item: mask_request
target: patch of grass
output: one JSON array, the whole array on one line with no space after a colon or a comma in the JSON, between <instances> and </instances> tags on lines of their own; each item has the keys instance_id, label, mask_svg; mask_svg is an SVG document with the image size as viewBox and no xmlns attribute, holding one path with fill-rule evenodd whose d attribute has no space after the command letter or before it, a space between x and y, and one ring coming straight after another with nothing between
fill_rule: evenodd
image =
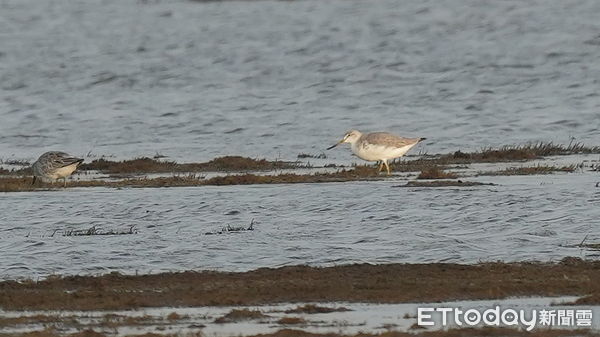
<instances>
[{"instance_id":1,"label":"patch of grass","mask_svg":"<svg viewBox=\"0 0 600 337\"><path fill-rule=\"evenodd\" d=\"M363 180L376 180L385 179L371 166L359 165L352 168L328 173L301 174L291 173L263 175L249 173L221 176L205 179L194 174L152 178L134 178L108 181L96 180L72 180L67 182L67 187L178 187L183 186L273 184L340 182ZM468 154L460 151L449 154L434 156L425 156L419 159L392 163L391 167L394 171L409 172L420 172L419 179L457 179L456 173L445 172L449 165L465 165L478 162L490 162L517 161L536 159L541 156L580 153L600 153L600 147L586 147L579 143L572 143L566 146L549 143L539 143L526 145L507 146L497 149L486 149ZM308 167L298 162L268 161L236 156L218 157L206 163L187 163L181 164L171 161L163 161L153 158L143 158L121 161L113 161L102 158L80 165L81 170L97 170L109 174L206 172L210 171L235 172L262 171L281 169L290 169ZM63 188L61 183L43 183L32 187L29 178L12 176L31 175L31 167L17 170L0 169L0 174L9 175L0 178L0 192L33 191L33 190ZM557 167L539 165L532 168L512 168L493 173L484 172L483 175L504 175L543 174L553 172L570 172L576 169L576 165ZM338 167L333 164L324 167Z\"/></svg>"},{"instance_id":2,"label":"patch of grass","mask_svg":"<svg viewBox=\"0 0 600 337\"><path fill-rule=\"evenodd\" d=\"M579 154L600 153L600 146L588 147L578 142L572 142L567 145L555 144L552 142L541 142L532 144L518 145L509 145L501 147L497 149L487 148L477 152L469 153L464 153L460 151L440 157L454 163L491 162L518 161L536 159L547 156Z\"/></svg>"},{"instance_id":3,"label":"patch of grass","mask_svg":"<svg viewBox=\"0 0 600 337\"><path fill-rule=\"evenodd\" d=\"M302 306L298 306L293 309L286 310L285 313L293 313L316 314L321 313L342 312L350 311L352 310L345 307L339 307L335 308L318 306L314 304L307 304Z\"/></svg>"},{"instance_id":4,"label":"patch of grass","mask_svg":"<svg viewBox=\"0 0 600 337\"><path fill-rule=\"evenodd\" d=\"M220 172L239 171L264 171L280 169L291 169L301 167L299 163L279 161L269 161L265 159L255 159L239 156L226 156L216 158L210 161L202 163L186 163L180 164L173 161L162 161L157 159L145 157L121 161L115 161L107 160L103 158L94 160L90 163L84 163L78 168L81 170L96 170L104 173L117 174L148 173L189 172L199 172L216 171Z\"/></svg>"},{"instance_id":5,"label":"patch of grass","mask_svg":"<svg viewBox=\"0 0 600 337\"><path fill-rule=\"evenodd\" d=\"M219 176L208 179L204 179L193 174L180 176L149 178L133 178L114 181L94 180L85 180L67 181L67 187L110 187L115 188L132 187L136 188L151 187L167 187L200 186L212 185L212 186L235 185L264 184L316 183L333 182L340 182L371 179L383 179L373 168L363 167L356 167L355 169L343 170L331 173L297 174L262 175L250 174ZM0 192L32 191L42 189L63 189L62 183L42 183L36 186L31 186L31 178L21 177L0 177Z\"/></svg>"},{"instance_id":6,"label":"patch of grass","mask_svg":"<svg viewBox=\"0 0 600 337\"><path fill-rule=\"evenodd\" d=\"M600 146L595 146L589 147L579 143L573 142L568 145L555 144L551 142L541 142L532 144L518 145L508 145L497 148L486 148L479 151L471 152L466 152L458 151L448 154L424 156L418 159L398 162L393 164L393 169L397 171L417 171L425 169L435 165L457 165L477 163L491 163L500 162L523 161L538 159L549 156L580 154L591 154L600 153Z\"/></svg>"},{"instance_id":7,"label":"patch of grass","mask_svg":"<svg viewBox=\"0 0 600 337\"><path fill-rule=\"evenodd\" d=\"M232 309L230 312L219 318L215 319L214 323L229 323L242 321L249 320L253 320L266 318L270 317L257 310L241 309Z\"/></svg>"},{"instance_id":8,"label":"patch of grass","mask_svg":"<svg viewBox=\"0 0 600 337\"><path fill-rule=\"evenodd\" d=\"M575 171L577 167L576 165L571 165L559 167L556 166L538 165L537 166L525 167L513 167L498 171L494 171L479 173L479 175L498 176L523 175L534 175L551 174L557 172L566 172L570 173Z\"/></svg>"},{"instance_id":9,"label":"patch of grass","mask_svg":"<svg viewBox=\"0 0 600 337\"><path fill-rule=\"evenodd\" d=\"M484 149L479 152L467 153L461 152L460 150L448 155L442 156L442 158L455 163L490 162L519 161L536 159L540 157L536 152L531 150L530 148L518 146L514 147L505 146L499 149Z\"/></svg>"},{"instance_id":10,"label":"patch of grass","mask_svg":"<svg viewBox=\"0 0 600 337\"><path fill-rule=\"evenodd\" d=\"M439 163L439 159L431 158L419 158L421 159L399 161L389 164L392 171L399 172L418 172L428 170L434 167L437 167L441 169L445 169L447 165L443 165Z\"/></svg>"},{"instance_id":11,"label":"patch of grass","mask_svg":"<svg viewBox=\"0 0 600 337\"><path fill-rule=\"evenodd\" d=\"M350 181L369 178L376 178L380 175L374 169L366 167L357 167L353 169L343 170L332 173L298 174L262 175L247 174L241 175L220 176L211 178L205 181L204 185L215 185L219 186L226 185L270 184L299 183L343 182L344 181Z\"/></svg>"},{"instance_id":12,"label":"patch of grass","mask_svg":"<svg viewBox=\"0 0 600 337\"><path fill-rule=\"evenodd\" d=\"M423 157L413 160L407 160L396 162L390 165L393 171L404 172L416 172L430 169L435 166L462 165L477 163L489 163L533 160L548 156L582 154L600 153L600 146L595 146L589 147L582 144L573 142L568 145L555 144L551 142L541 142L532 144L520 145L508 145L497 148L485 148L479 151L469 152L456 151L448 154L421 156Z\"/></svg>"},{"instance_id":13,"label":"patch of grass","mask_svg":"<svg viewBox=\"0 0 600 337\"><path fill-rule=\"evenodd\" d=\"M121 188L130 187L134 188L153 187L171 187L194 186L206 185L204 179L193 174L190 175L152 178L133 178L114 181L94 180L67 180L67 187L100 187ZM62 182L54 183L36 182L36 186L32 185L32 177L0 177L0 192L16 192L40 190L49 190L53 189L62 190L63 186Z\"/></svg>"},{"instance_id":14,"label":"patch of grass","mask_svg":"<svg viewBox=\"0 0 600 337\"><path fill-rule=\"evenodd\" d=\"M417 179L454 179L458 177L459 176L454 173L449 172L445 172L444 170L437 166L433 166L424 170L418 175Z\"/></svg>"},{"instance_id":15,"label":"patch of grass","mask_svg":"<svg viewBox=\"0 0 600 337\"><path fill-rule=\"evenodd\" d=\"M302 167L299 163L278 161L269 161L265 159L253 159L240 156L228 156L224 157L219 157L210 161L205 164L206 170L215 171L238 171L261 170L290 169Z\"/></svg>"}]
</instances>

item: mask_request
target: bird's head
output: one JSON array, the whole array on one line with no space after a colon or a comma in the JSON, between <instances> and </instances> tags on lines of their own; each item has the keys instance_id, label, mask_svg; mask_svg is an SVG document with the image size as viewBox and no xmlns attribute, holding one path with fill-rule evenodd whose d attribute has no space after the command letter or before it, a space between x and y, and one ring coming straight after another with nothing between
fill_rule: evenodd
<instances>
[{"instance_id":1,"label":"bird's head","mask_svg":"<svg viewBox=\"0 0 600 337\"><path fill-rule=\"evenodd\" d=\"M341 140L334 145L326 149L328 150L333 148L343 143L349 143L351 144L356 142L360 138L362 134L357 130L352 130L347 132Z\"/></svg>"}]
</instances>

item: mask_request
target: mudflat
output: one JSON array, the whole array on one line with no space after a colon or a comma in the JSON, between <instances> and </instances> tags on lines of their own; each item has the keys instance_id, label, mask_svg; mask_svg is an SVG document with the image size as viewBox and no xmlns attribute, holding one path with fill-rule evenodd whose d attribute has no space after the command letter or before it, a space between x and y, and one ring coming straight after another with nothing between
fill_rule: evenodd
<instances>
[{"instance_id":1,"label":"mudflat","mask_svg":"<svg viewBox=\"0 0 600 337\"><path fill-rule=\"evenodd\" d=\"M327 267L291 266L276 268L263 268L246 272L193 271L144 275L125 275L114 273L98 276L55 276L39 281L0 281L0 308L7 310L111 310L149 307L247 305L256 305L288 302L315 302L338 301L384 303L429 302L456 300L497 299L515 296L557 296L568 295L583 296L577 304L593 304L600 296L600 261L588 261L575 258L567 258L555 263L522 262L518 263L484 263L471 265L443 263L417 264L357 264Z\"/></svg>"}]
</instances>

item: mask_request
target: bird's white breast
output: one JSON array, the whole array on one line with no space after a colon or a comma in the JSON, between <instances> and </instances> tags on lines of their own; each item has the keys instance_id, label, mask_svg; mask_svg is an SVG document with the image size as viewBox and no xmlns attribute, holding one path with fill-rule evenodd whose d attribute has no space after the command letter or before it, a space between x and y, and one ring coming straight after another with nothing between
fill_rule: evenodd
<instances>
[{"instance_id":1,"label":"bird's white breast","mask_svg":"<svg viewBox=\"0 0 600 337\"><path fill-rule=\"evenodd\" d=\"M368 143L364 142L357 142L352 145L352 152L360 158L364 160L371 161L386 160L391 159L398 158L402 156L412 148L416 143L397 148L398 147L391 147L383 145L373 144Z\"/></svg>"},{"instance_id":2,"label":"bird's white breast","mask_svg":"<svg viewBox=\"0 0 600 337\"><path fill-rule=\"evenodd\" d=\"M57 179L66 177L70 175L75 171L77 167L77 163L76 163L54 170L50 175L49 173L49 177L53 179Z\"/></svg>"}]
</instances>

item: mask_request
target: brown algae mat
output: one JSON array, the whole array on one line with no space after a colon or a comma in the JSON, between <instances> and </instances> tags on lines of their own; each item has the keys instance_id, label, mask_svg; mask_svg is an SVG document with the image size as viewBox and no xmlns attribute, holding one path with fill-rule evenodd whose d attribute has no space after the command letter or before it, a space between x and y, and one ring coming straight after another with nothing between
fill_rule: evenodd
<instances>
[{"instance_id":1,"label":"brown algae mat","mask_svg":"<svg viewBox=\"0 0 600 337\"><path fill-rule=\"evenodd\" d=\"M385 264L381 265L359 264L328 267L290 266L273 269L264 268L242 273L209 271L153 274L149 275L123 275L116 273L99 276L54 276L38 281L0 281L0 308L8 310L109 310L175 306L179 307L255 305L279 303L332 302L338 301L384 303L431 302L457 300L498 299L516 296L588 296L585 304L600 299L600 261L586 261L575 258L566 258L557 263L484 263L472 265L445 263L415 264Z\"/></svg>"},{"instance_id":2,"label":"brown algae mat","mask_svg":"<svg viewBox=\"0 0 600 337\"><path fill-rule=\"evenodd\" d=\"M152 158L144 157L120 161L114 161L101 158L88 163L84 163L79 167L79 171L97 171L110 174L178 173L209 172L269 171L283 169L311 168L310 164L297 161L293 162L250 158L239 156L225 156L201 163L180 163ZM580 143L572 143L568 145L555 144L550 142L521 145L509 145L498 148L487 148L479 151L469 152L456 151L448 154L425 155L418 159L399 161L391 164L392 170L400 172L416 172L425 170L436 166L473 164L474 163L486 163L534 160L549 156L581 154L600 154L600 146L586 146ZM0 175L31 175L30 167L10 171L0 167ZM331 164L326 167L338 167Z\"/></svg>"},{"instance_id":3,"label":"brown algae mat","mask_svg":"<svg viewBox=\"0 0 600 337\"><path fill-rule=\"evenodd\" d=\"M309 167L308 164L300 162L272 161L264 159L257 159L239 156L225 156L218 157L207 162L197 163L179 163L172 161L168 161L145 157L130 159L131 160L116 161L108 160L104 158L96 159L88 163L84 163L78 167L79 172L96 171L107 174L137 174L160 173L181 173L204 172L236 172L259 171L269 171L285 169L296 169ZM22 176L26 175L28 176L32 175L31 167L10 170L0 167L0 175Z\"/></svg>"},{"instance_id":4,"label":"brown algae mat","mask_svg":"<svg viewBox=\"0 0 600 337\"><path fill-rule=\"evenodd\" d=\"M332 164L324 166L340 168L335 172L302 174L289 172L265 175L251 172L269 172L277 170L311 168L310 164L299 162L271 161L264 159L255 159L238 156L225 156L201 163L179 163L144 157L130 160L118 161L99 159L81 165L79 171L83 173L93 171L113 175L126 175L122 180L70 180L66 187L165 187L219 185L272 184L307 183L338 182L387 179L386 175L378 173L375 166L360 165L349 168ZM475 163L484 163L526 161L548 156L588 153L600 153L600 147L587 147L577 143L566 146L549 143L539 143L530 145L506 146L496 149L487 149L468 153L457 151L453 153L440 155L426 155L419 159L399 161L391 164L392 171L401 172L420 172L417 179L455 179L460 177L455 173L444 171L451 165L467 165ZM45 183L31 186L31 167L27 167L16 170L8 170L0 168L0 192L11 192L63 188L61 183ZM479 175L516 175L549 174L556 172L573 172L578 165L572 165L560 167L539 165L530 167L511 168L488 172L480 172ZM196 174L202 172L246 172L242 174L226 175L206 179ZM133 174L140 175L154 173L174 173L174 176L152 178L127 176ZM422 184L423 187L443 187L442 184ZM456 186L467 186L463 184Z\"/></svg>"},{"instance_id":5,"label":"brown algae mat","mask_svg":"<svg viewBox=\"0 0 600 337\"><path fill-rule=\"evenodd\" d=\"M533 166L521 167L512 167L497 171L485 172L481 172L477 175L486 176L495 176L502 175L500 176L523 175L534 175L551 174L557 172L561 172L572 173L577 169L577 165L558 166L538 165Z\"/></svg>"},{"instance_id":6,"label":"brown algae mat","mask_svg":"<svg viewBox=\"0 0 600 337\"><path fill-rule=\"evenodd\" d=\"M256 184L282 184L305 183L341 182L363 180L375 180L384 179L385 175L379 175L376 169L369 167L360 166L350 169L345 169L330 173L315 173L307 174L285 173L274 175L260 175L249 173L232 175L218 176L207 179L193 174L151 178L130 178L119 180L75 180L67 181L67 187L110 187L114 188L131 187L168 187L201 186L245 185ZM38 183L32 185L32 177L0 177L0 192L11 192L58 189L64 188L62 182L52 183Z\"/></svg>"},{"instance_id":7,"label":"brown algae mat","mask_svg":"<svg viewBox=\"0 0 600 337\"><path fill-rule=\"evenodd\" d=\"M523 161L537 159L544 157L551 156L579 154L595 154L600 153L600 146L586 146L581 143L572 143L568 145L555 144L551 142L536 143L523 145L507 145L496 149L492 148L487 148L479 151L467 153L458 151L451 154L441 155L436 158L439 164L457 164L480 163L506 162L515 161Z\"/></svg>"},{"instance_id":8,"label":"brown algae mat","mask_svg":"<svg viewBox=\"0 0 600 337\"><path fill-rule=\"evenodd\" d=\"M112 161L104 159L98 159L91 162L82 164L79 169L85 171L93 170L105 173L117 174L138 173L159 173L182 172L209 172L254 171L268 171L282 169L292 169L305 167L306 165L299 162L271 161L264 159L256 159L239 156L225 156L216 158L210 161L202 163L178 163L171 161L163 161L145 157L121 161Z\"/></svg>"},{"instance_id":9,"label":"brown algae mat","mask_svg":"<svg viewBox=\"0 0 600 337\"><path fill-rule=\"evenodd\" d=\"M421 172L417 177L417 179L453 179L458 178L458 175L454 173L445 171L441 168L436 165L429 168L424 168Z\"/></svg>"}]
</instances>

